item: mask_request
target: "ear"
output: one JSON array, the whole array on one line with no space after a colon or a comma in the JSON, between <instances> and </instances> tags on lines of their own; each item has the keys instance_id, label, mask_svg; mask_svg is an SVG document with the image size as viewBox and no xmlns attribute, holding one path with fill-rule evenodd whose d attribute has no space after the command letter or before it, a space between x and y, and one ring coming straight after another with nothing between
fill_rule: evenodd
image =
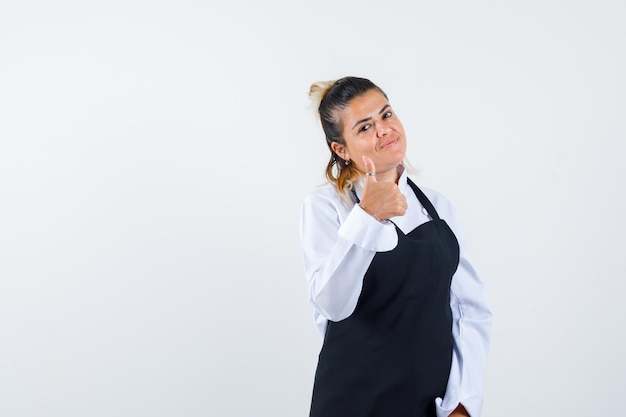
<instances>
[{"instance_id":1,"label":"ear","mask_svg":"<svg viewBox=\"0 0 626 417\"><path fill-rule=\"evenodd\" d=\"M347 161L351 160L350 159L350 155L346 146L337 142L332 142L331 144L331 148L338 156Z\"/></svg>"}]
</instances>

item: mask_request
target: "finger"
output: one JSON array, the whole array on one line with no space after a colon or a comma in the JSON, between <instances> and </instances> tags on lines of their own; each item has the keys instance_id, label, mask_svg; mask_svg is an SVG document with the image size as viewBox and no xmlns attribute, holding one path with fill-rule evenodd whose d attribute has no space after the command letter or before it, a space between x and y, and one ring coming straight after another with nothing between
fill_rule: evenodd
<instances>
[{"instance_id":1,"label":"finger","mask_svg":"<svg viewBox=\"0 0 626 417\"><path fill-rule=\"evenodd\" d=\"M365 167L366 175L370 181L373 180L376 182L376 171L374 163L370 158L364 155L362 157Z\"/></svg>"}]
</instances>

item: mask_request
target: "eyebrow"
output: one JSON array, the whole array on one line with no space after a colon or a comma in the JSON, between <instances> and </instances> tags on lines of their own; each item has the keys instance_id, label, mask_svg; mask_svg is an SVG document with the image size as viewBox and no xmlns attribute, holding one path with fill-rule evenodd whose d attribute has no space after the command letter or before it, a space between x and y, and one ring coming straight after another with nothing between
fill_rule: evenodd
<instances>
[{"instance_id":1,"label":"eyebrow","mask_svg":"<svg viewBox=\"0 0 626 417\"><path fill-rule=\"evenodd\" d=\"M356 122L352 129L353 129L358 125L364 122L371 120L371 117L367 117ZM386 109L390 107L390 104L386 104L378 113L379 115L383 113Z\"/></svg>"}]
</instances>

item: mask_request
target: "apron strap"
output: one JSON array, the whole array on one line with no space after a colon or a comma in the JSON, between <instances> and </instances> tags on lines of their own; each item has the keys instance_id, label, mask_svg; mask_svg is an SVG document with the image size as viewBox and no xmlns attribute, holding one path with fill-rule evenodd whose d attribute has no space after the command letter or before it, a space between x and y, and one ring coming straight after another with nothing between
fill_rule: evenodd
<instances>
[{"instance_id":1,"label":"apron strap","mask_svg":"<svg viewBox=\"0 0 626 417\"><path fill-rule=\"evenodd\" d=\"M440 218L436 210L430 201L422 191L417 186L411 179L407 177L408 183L413 190L416 196L420 202L427 211L433 220L439 220Z\"/></svg>"}]
</instances>

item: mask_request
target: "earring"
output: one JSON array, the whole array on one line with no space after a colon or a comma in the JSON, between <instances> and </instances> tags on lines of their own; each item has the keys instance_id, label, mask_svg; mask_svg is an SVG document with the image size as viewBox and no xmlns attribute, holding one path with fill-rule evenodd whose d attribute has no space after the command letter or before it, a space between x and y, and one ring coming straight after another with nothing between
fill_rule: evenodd
<instances>
[{"instance_id":1,"label":"earring","mask_svg":"<svg viewBox=\"0 0 626 417\"><path fill-rule=\"evenodd\" d=\"M344 161L344 162L346 166L350 165L350 161L348 160Z\"/></svg>"}]
</instances>

